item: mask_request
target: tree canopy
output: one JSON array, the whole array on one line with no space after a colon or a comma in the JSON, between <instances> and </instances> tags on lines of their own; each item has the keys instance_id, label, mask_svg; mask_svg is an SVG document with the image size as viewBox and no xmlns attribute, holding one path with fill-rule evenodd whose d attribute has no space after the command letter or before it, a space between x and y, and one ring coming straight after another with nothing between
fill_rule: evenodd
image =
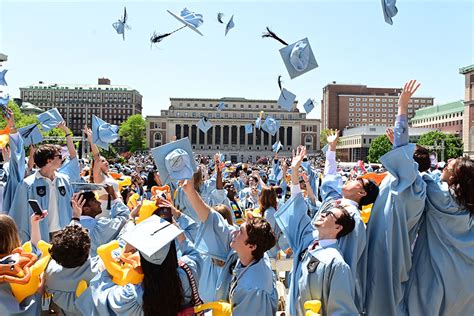
<instances>
[{"instance_id":1,"label":"tree canopy","mask_svg":"<svg viewBox=\"0 0 474 316\"><path fill-rule=\"evenodd\" d=\"M119 135L125 139L127 143L127 147L129 151L133 152L143 150L146 148L145 134L146 128L146 122L140 114L136 114L131 116L124 122L120 125Z\"/></svg>"}]
</instances>

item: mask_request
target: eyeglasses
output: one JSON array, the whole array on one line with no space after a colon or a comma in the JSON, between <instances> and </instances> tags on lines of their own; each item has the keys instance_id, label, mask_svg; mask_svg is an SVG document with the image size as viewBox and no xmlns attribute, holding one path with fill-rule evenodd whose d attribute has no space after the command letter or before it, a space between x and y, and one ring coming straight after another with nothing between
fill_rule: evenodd
<instances>
[{"instance_id":1,"label":"eyeglasses","mask_svg":"<svg viewBox=\"0 0 474 316\"><path fill-rule=\"evenodd\" d=\"M325 216L329 215L333 216L336 221L339 219L331 210L325 210L320 213L325 215ZM335 205L332 207L340 209L344 209L343 207L338 205Z\"/></svg>"}]
</instances>

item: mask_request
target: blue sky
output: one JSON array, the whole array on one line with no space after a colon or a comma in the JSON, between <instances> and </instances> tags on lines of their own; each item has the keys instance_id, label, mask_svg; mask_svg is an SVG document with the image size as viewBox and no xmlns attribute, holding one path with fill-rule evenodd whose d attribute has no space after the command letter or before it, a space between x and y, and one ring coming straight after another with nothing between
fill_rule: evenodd
<instances>
[{"instance_id":1,"label":"blue sky","mask_svg":"<svg viewBox=\"0 0 474 316\"><path fill-rule=\"evenodd\" d=\"M384 22L380 0L276 1L48 1L0 0L0 51L10 57L4 65L9 71L7 75L9 94L19 96L19 87L43 81L47 83L74 83L95 84L98 77L109 77L113 84L129 85L143 94L144 115L156 115L169 106L169 97L192 97L205 98L242 97L254 99L278 99L277 77L282 74L285 87L297 95L299 109L308 97L321 101L323 87L332 81L380 87L401 87L407 79L417 79L423 84L417 95L435 97L435 103L448 102L464 98L464 78L457 69L474 63L474 0L397 1L398 11L393 27ZM289 43L308 37L319 65L317 69L291 80L278 52L282 45L274 40L260 38L266 26L270 26L272 30ZM177 13L185 6L204 15L204 24L200 27L203 37L188 29L183 29L151 49L149 39L154 30L162 34L178 28L181 24L167 13L166 8ZM126 41L117 35L111 26L121 15L126 4L132 29L126 33ZM223 12L226 20L234 13L235 28L224 38L224 26L216 21L217 12ZM309 117L320 118L319 107Z\"/></svg>"}]
</instances>

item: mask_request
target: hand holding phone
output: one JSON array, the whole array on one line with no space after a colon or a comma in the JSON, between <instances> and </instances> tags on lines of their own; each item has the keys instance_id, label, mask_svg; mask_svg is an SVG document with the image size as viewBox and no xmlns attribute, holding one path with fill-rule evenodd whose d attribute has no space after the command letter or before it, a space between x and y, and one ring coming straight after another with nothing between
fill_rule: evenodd
<instances>
[{"instance_id":1,"label":"hand holding phone","mask_svg":"<svg viewBox=\"0 0 474 316\"><path fill-rule=\"evenodd\" d=\"M44 213L42 209L37 200L29 199L28 202L33 211L35 215L42 216L44 215Z\"/></svg>"}]
</instances>

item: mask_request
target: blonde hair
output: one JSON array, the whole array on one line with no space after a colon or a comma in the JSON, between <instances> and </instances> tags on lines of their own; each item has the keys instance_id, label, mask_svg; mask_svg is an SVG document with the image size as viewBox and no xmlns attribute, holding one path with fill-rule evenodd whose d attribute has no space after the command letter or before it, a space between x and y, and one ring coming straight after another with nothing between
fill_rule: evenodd
<instances>
[{"instance_id":1,"label":"blonde hair","mask_svg":"<svg viewBox=\"0 0 474 316\"><path fill-rule=\"evenodd\" d=\"M0 254L7 255L11 253L15 248L20 247L21 244L19 236L17 227L13 219L9 215L0 214Z\"/></svg>"}]
</instances>

